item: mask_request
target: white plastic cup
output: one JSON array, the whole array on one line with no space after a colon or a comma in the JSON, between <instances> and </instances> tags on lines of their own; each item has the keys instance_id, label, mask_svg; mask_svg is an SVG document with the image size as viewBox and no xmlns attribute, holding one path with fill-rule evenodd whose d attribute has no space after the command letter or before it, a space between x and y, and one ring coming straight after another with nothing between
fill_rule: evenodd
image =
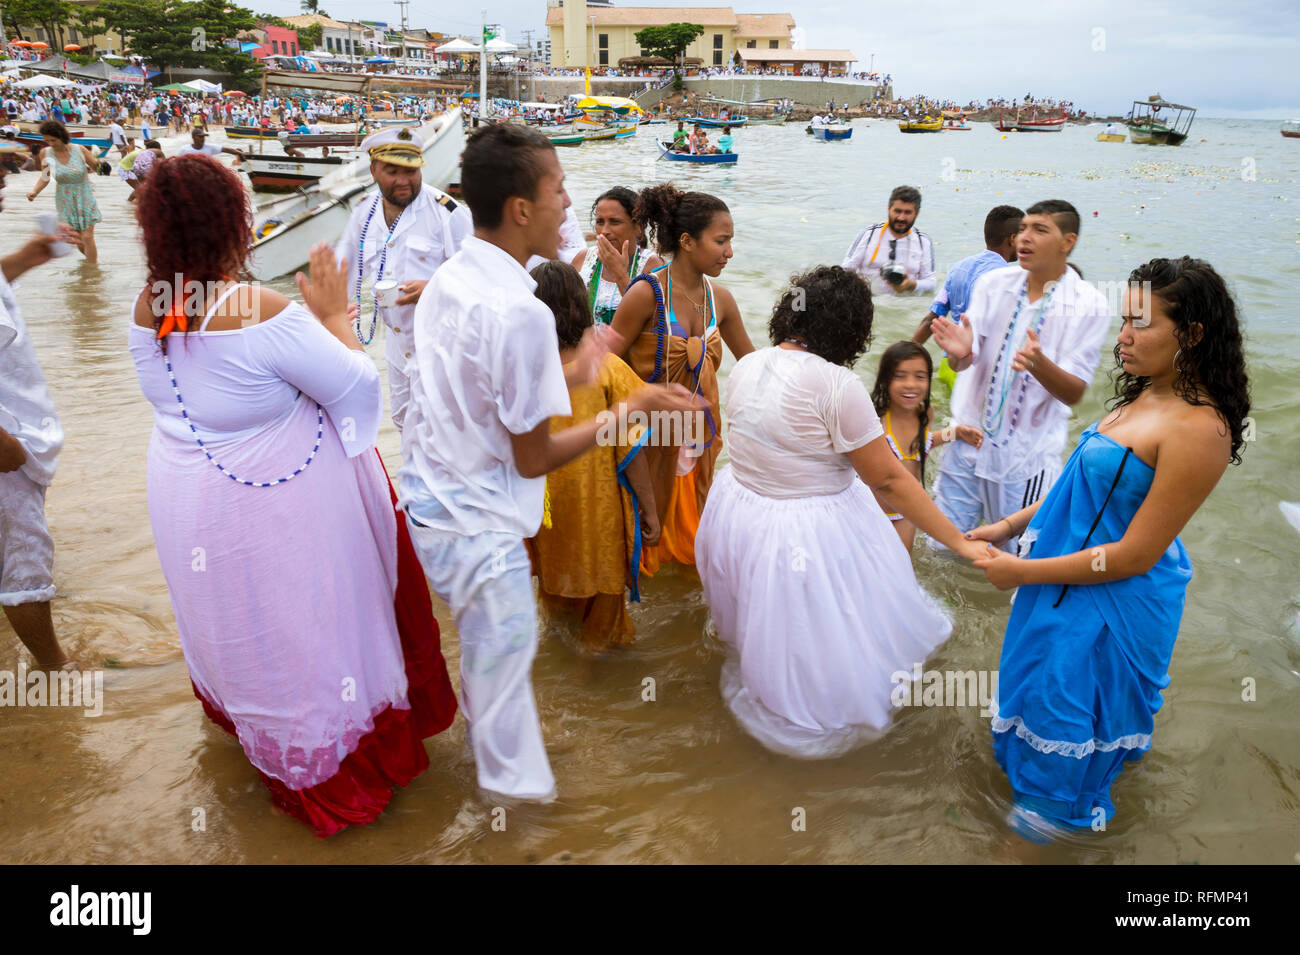
<instances>
[{"instance_id":1,"label":"white plastic cup","mask_svg":"<svg viewBox=\"0 0 1300 955\"><path fill-rule=\"evenodd\" d=\"M37 227L39 232L46 235L53 235L59 232L59 223L56 213L41 213L37 218ZM64 256L72 252L75 248L67 242L60 241L51 244L49 248L52 257L56 258Z\"/></svg>"},{"instance_id":2,"label":"white plastic cup","mask_svg":"<svg viewBox=\"0 0 1300 955\"><path fill-rule=\"evenodd\" d=\"M399 296L398 283L394 280L385 280L374 283L374 293L377 305L383 308L396 307Z\"/></svg>"}]
</instances>

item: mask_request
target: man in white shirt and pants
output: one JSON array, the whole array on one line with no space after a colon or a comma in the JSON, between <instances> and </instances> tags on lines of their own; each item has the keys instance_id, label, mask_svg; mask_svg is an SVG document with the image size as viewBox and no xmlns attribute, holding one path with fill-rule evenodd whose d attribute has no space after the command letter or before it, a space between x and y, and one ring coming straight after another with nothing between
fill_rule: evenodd
<instances>
[{"instance_id":1,"label":"man in white shirt and pants","mask_svg":"<svg viewBox=\"0 0 1300 955\"><path fill-rule=\"evenodd\" d=\"M873 296L899 294L914 291L925 293L934 291L937 285L932 241L928 235L913 228L921 207L921 193L913 187L899 185L890 194L886 222L875 224L861 231L853 241L842 263L843 268L857 273L870 284Z\"/></svg>"},{"instance_id":2,"label":"man in white shirt and pants","mask_svg":"<svg viewBox=\"0 0 1300 955\"><path fill-rule=\"evenodd\" d=\"M959 326L946 318L934 318L930 330L958 375L951 402L952 422L980 428L984 437L979 449L957 441L946 448L935 487L935 504L963 531L999 521L1044 497L1060 473L1072 406L1080 402L1093 378L1111 319L1106 298L1067 266L1067 259L1077 242L1080 219L1073 205L1062 200L1047 200L1028 208L1016 244L1018 264L992 270L977 279ZM1003 548L1014 554L1019 540L1011 538Z\"/></svg>"},{"instance_id":3,"label":"man in white shirt and pants","mask_svg":"<svg viewBox=\"0 0 1300 955\"><path fill-rule=\"evenodd\" d=\"M392 420L401 431L410 394L406 368L414 352L414 316L421 293L438 268L456 253L474 228L468 209L422 180L423 140L405 127L386 129L367 138L361 145L371 155L371 169L380 193L364 199L353 211L348 226L334 249L340 260L347 259L349 291L358 304L359 340L368 345L380 321L387 327L385 349ZM391 296L395 304L382 306L374 290L376 282L398 282L397 290L381 288L379 293ZM372 294L364 297L363 290L368 283Z\"/></svg>"},{"instance_id":4,"label":"man in white shirt and pants","mask_svg":"<svg viewBox=\"0 0 1300 955\"><path fill-rule=\"evenodd\" d=\"M552 433L550 417L570 415L571 407L552 311L533 294L537 284L522 266L530 257L557 258L561 222L570 203L553 145L536 129L504 123L483 125L470 136L463 155L462 193L473 214L474 231L456 255L438 270L415 310L415 354L410 366L410 401L403 431L399 507L406 512L413 543L430 582L455 615L461 651L461 701L481 788L491 795L545 801L554 798L555 782L546 753L530 677L537 646L536 603L525 539L535 536L544 517L545 475L597 446L602 421L598 418ZM646 386L613 411L618 416L657 410L688 414L700 406L684 387L672 386ZM594 380L600 348L590 332L570 368L575 386Z\"/></svg>"}]
</instances>

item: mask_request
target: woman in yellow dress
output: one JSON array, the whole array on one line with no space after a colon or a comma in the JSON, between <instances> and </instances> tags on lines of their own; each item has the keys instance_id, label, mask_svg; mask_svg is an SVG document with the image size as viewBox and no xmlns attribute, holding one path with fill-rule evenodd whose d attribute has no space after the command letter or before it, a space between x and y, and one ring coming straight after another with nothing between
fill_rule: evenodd
<instances>
[{"instance_id":1,"label":"woman in yellow dress","mask_svg":"<svg viewBox=\"0 0 1300 955\"><path fill-rule=\"evenodd\" d=\"M541 607L553 619L575 616L582 621L581 646L597 653L633 643L635 629L626 609L625 589L639 602L638 573L641 550L659 541L659 528L645 451L649 433L634 420L620 423L611 415L610 426L595 449L547 475L545 519L535 538L530 542ZM566 365L577 358L584 334L594 324L586 290L577 271L564 262L550 261L536 267L531 274L537 284L535 293L554 313L561 359ZM617 356L606 353L594 383L570 387L571 417L551 417L552 434L591 419L645 387L640 378Z\"/></svg>"},{"instance_id":2,"label":"woman in yellow dress","mask_svg":"<svg viewBox=\"0 0 1300 955\"><path fill-rule=\"evenodd\" d=\"M714 196L697 192L681 192L668 182L640 191L635 218L645 222L661 256L672 256L669 264L637 278L627 287L611 325L624 348L623 357L642 380L653 383L679 383L700 396L708 407L671 433L663 433L645 452L662 532L658 546L644 548L641 570L652 575L665 560L694 565L694 539L723 440L717 374L724 341L736 359L755 351L732 293L709 279L719 276L732 256L733 221L726 204Z\"/></svg>"}]
</instances>

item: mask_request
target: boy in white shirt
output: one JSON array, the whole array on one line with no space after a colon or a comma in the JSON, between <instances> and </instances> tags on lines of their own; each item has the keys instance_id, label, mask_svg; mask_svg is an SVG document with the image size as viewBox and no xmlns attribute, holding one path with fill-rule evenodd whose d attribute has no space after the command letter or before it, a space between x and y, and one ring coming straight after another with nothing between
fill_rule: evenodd
<instances>
[{"instance_id":1,"label":"boy in white shirt","mask_svg":"<svg viewBox=\"0 0 1300 955\"><path fill-rule=\"evenodd\" d=\"M533 294L536 284L522 266L533 255L557 258L561 224L570 203L553 145L538 131L514 124L483 125L470 137L463 155L461 192L474 220L474 234L436 271L420 298L414 316L414 355L408 365L410 393L402 435L403 466L400 472L400 506L406 511L414 544L429 580L455 613L461 648L462 711L467 719L480 787L494 795L537 800L553 799L555 786L543 741L529 675L537 644L535 600L524 539L535 535L543 519L545 475L596 446L600 419L551 434L549 417L571 414L565 368L561 365L553 315ZM685 388L646 387L629 400L623 412L658 410L686 412L697 406ZM600 349L589 337L580 360L569 366L582 382L594 377Z\"/></svg>"},{"instance_id":2,"label":"boy in white shirt","mask_svg":"<svg viewBox=\"0 0 1300 955\"><path fill-rule=\"evenodd\" d=\"M958 376L951 403L952 423L979 427L985 437L978 449L961 441L945 450L935 488L935 502L948 519L964 530L998 521L1044 497L1061 470L1071 407L1082 399L1094 375L1111 317L1105 297L1067 266L1067 259L1077 242L1080 216L1072 205L1062 200L1047 200L1030 207L1023 218L1016 246L1019 269L1008 267L988 271L976 281L960 326L947 319L934 319L930 329ZM1016 554L1019 539L1012 537L1003 548Z\"/></svg>"}]
</instances>

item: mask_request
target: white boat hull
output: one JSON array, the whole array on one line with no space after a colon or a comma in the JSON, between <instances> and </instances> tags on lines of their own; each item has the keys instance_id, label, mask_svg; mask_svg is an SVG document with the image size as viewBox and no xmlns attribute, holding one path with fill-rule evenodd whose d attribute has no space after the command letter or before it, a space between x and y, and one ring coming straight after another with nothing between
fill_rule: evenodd
<instances>
[{"instance_id":1,"label":"white boat hull","mask_svg":"<svg viewBox=\"0 0 1300 955\"><path fill-rule=\"evenodd\" d=\"M352 209L378 189L370 174L368 156L360 155L321 178L317 184L275 201L258 205L254 211L255 244L247 261L247 269L257 281L266 281L297 270L308 261L311 248L319 242L335 243L346 228ZM460 112L457 108L417 130L425 141L423 180L438 188L445 188L455 177L464 143Z\"/></svg>"}]
</instances>

